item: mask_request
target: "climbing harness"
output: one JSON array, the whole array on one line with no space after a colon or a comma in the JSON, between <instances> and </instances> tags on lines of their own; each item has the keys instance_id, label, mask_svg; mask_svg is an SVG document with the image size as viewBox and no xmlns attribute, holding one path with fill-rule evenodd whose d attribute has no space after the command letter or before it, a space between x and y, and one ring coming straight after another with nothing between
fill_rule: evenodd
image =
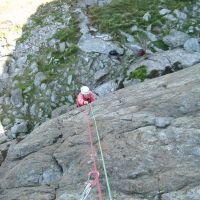
<instances>
[{"instance_id":1,"label":"climbing harness","mask_svg":"<svg viewBox=\"0 0 200 200\"><path fill-rule=\"evenodd\" d=\"M87 114L85 110L87 120L89 137L91 147L92 155L93 166L93 170L88 173L88 180L86 183L85 189L84 190L81 196L81 199L79 200L85 200L88 196L90 192L93 187L97 186L98 190L99 200L102 200L102 195L101 188L99 180L99 176L100 174L98 170L97 169L95 157L95 148L93 142L93 137L91 128L91 124L89 118L89 108ZM93 118L96 132L99 146L101 157L101 159L103 164L103 168L105 176L106 182L109 198L109 200L112 200L112 198L110 186L106 168L105 164L104 157L101 145L100 138L97 126L97 124L92 108L91 104L88 104Z\"/></svg>"}]
</instances>

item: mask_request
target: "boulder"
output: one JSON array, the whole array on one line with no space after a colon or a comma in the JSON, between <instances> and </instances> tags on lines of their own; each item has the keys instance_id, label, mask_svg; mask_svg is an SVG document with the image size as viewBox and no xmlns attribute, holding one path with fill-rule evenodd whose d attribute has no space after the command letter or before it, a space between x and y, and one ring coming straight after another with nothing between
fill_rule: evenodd
<instances>
[{"instance_id":1,"label":"boulder","mask_svg":"<svg viewBox=\"0 0 200 200\"><path fill-rule=\"evenodd\" d=\"M160 15L165 15L170 13L172 11L168 9L161 9L159 12Z\"/></svg>"},{"instance_id":2,"label":"boulder","mask_svg":"<svg viewBox=\"0 0 200 200\"><path fill-rule=\"evenodd\" d=\"M15 138L16 138L19 133L27 133L28 129L27 126L27 122L23 121L22 122L16 123L14 125L11 129L11 133L14 139Z\"/></svg>"},{"instance_id":3,"label":"boulder","mask_svg":"<svg viewBox=\"0 0 200 200\"><path fill-rule=\"evenodd\" d=\"M12 90L11 93L11 103L17 107L21 107L23 104L24 99L23 101L22 90L19 88Z\"/></svg>"},{"instance_id":4,"label":"boulder","mask_svg":"<svg viewBox=\"0 0 200 200\"><path fill-rule=\"evenodd\" d=\"M175 13L177 18L180 20L186 20L187 18L187 14L185 14L185 13L180 11L177 9L175 9L174 12Z\"/></svg>"},{"instance_id":5,"label":"boulder","mask_svg":"<svg viewBox=\"0 0 200 200\"><path fill-rule=\"evenodd\" d=\"M120 54L124 53L123 52L123 49L121 48L116 44L110 41L105 41L100 38L97 38L93 36L84 34L79 41L78 45L81 50L89 53L90 52L96 52L104 54L108 54L110 51L114 49L115 50Z\"/></svg>"},{"instance_id":6,"label":"boulder","mask_svg":"<svg viewBox=\"0 0 200 200\"><path fill-rule=\"evenodd\" d=\"M187 40L184 44L184 49L190 52L194 52L192 51L196 52L200 52L200 46L199 42L197 38L191 38Z\"/></svg>"},{"instance_id":7,"label":"boulder","mask_svg":"<svg viewBox=\"0 0 200 200\"><path fill-rule=\"evenodd\" d=\"M43 80L47 79L46 78L45 74L43 72L39 72L35 75L35 79L34 82L35 86L39 86Z\"/></svg>"},{"instance_id":8,"label":"boulder","mask_svg":"<svg viewBox=\"0 0 200 200\"><path fill-rule=\"evenodd\" d=\"M149 21L151 18L151 14L149 12L145 13L145 15L143 17L143 18L145 21Z\"/></svg>"},{"instance_id":9,"label":"boulder","mask_svg":"<svg viewBox=\"0 0 200 200\"><path fill-rule=\"evenodd\" d=\"M178 47L183 46L185 42L189 39L189 35L187 35L187 34L180 31L173 30L169 32L171 33L163 38L164 43L168 45L169 47L174 48Z\"/></svg>"}]
</instances>

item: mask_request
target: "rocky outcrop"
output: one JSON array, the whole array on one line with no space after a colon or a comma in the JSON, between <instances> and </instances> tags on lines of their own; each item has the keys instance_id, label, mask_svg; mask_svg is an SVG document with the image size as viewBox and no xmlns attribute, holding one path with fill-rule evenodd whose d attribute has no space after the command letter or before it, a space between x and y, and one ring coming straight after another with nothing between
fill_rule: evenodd
<instances>
[{"instance_id":1,"label":"rocky outcrop","mask_svg":"<svg viewBox=\"0 0 200 200\"><path fill-rule=\"evenodd\" d=\"M200 172L199 145L200 133L199 129L200 111L200 76L200 65L198 65L164 76L122 89L94 102L92 106L97 123L113 195L113 199L140 200L149 200L158 199L171 200L178 199L182 200L197 199L199 194ZM49 200L78 199L84 188L84 183L87 179L87 175L92 166L87 127L87 113L89 106L73 110L56 118L49 120L37 128L22 141L13 141L8 149L6 158L0 168L0 200L6 200L44 199ZM96 157L98 167L101 173L100 180L102 185L103 197L107 199L107 191L97 141L95 136L94 141L96 145L97 153ZM94 188L90 195L89 199L95 199L97 192ZM90 111L89 120L94 123Z\"/></svg>"},{"instance_id":2,"label":"rocky outcrop","mask_svg":"<svg viewBox=\"0 0 200 200\"><path fill-rule=\"evenodd\" d=\"M175 2L161 1L150 3L152 7L144 6L141 13L130 10L121 15L124 5L121 1L101 0L56 1L46 0L30 1L32 4L24 0L20 2L23 6L18 10L11 12L3 11L14 16L25 12L27 17L28 12L32 13L41 2L49 2L38 7L37 11L22 25L25 20L24 16L1 22L0 29L0 119L6 131L7 137L11 139L23 136L51 117L52 111L61 106L74 104L81 85L88 85L99 97L132 84L138 83L148 78L152 78L174 72L183 68L192 66L200 62L199 26L198 22L199 18L198 13L200 6L199 0L195 2L191 1ZM27 128L21 132L15 131L19 121L23 121ZM135 5L133 1L128 1L127 8L136 6L135 10L141 10L139 4ZM110 18L100 19L108 13L113 13ZM15 9L16 3L11 3ZM137 71L141 66L143 71Z\"/></svg>"},{"instance_id":3,"label":"rocky outcrop","mask_svg":"<svg viewBox=\"0 0 200 200\"><path fill-rule=\"evenodd\" d=\"M167 74L188 67L190 67L200 62L200 53L198 52L192 52L190 53L182 49L176 48L178 49L170 50L166 51L149 55L147 59L142 59L130 66L128 72L128 76L132 72L138 68L142 66L146 67L147 71L147 74L153 77L153 75L157 76Z\"/></svg>"}]
</instances>

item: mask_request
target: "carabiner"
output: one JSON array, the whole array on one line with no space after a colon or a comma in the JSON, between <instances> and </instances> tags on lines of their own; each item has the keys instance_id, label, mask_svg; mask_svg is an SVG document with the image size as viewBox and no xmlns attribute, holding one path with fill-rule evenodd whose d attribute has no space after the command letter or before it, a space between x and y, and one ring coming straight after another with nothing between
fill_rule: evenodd
<instances>
[{"instance_id":1,"label":"carabiner","mask_svg":"<svg viewBox=\"0 0 200 200\"><path fill-rule=\"evenodd\" d=\"M91 183L87 183L87 185L86 185L84 190L81 196L80 200L85 200L89 194L92 188L91 185Z\"/></svg>"}]
</instances>

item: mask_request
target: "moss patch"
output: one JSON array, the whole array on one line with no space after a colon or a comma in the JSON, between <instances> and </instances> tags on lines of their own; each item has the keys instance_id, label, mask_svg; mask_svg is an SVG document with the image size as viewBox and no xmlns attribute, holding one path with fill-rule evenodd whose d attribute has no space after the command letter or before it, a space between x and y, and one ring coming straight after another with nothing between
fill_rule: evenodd
<instances>
[{"instance_id":1,"label":"moss patch","mask_svg":"<svg viewBox=\"0 0 200 200\"><path fill-rule=\"evenodd\" d=\"M167 46L162 40L157 40L159 41L151 42L158 48L164 50L169 50L168 44Z\"/></svg>"},{"instance_id":2,"label":"moss patch","mask_svg":"<svg viewBox=\"0 0 200 200\"><path fill-rule=\"evenodd\" d=\"M146 80L144 79L147 78L147 71L146 66L141 66L139 67L132 72L131 73L129 78L132 79L140 79L142 81Z\"/></svg>"}]
</instances>

